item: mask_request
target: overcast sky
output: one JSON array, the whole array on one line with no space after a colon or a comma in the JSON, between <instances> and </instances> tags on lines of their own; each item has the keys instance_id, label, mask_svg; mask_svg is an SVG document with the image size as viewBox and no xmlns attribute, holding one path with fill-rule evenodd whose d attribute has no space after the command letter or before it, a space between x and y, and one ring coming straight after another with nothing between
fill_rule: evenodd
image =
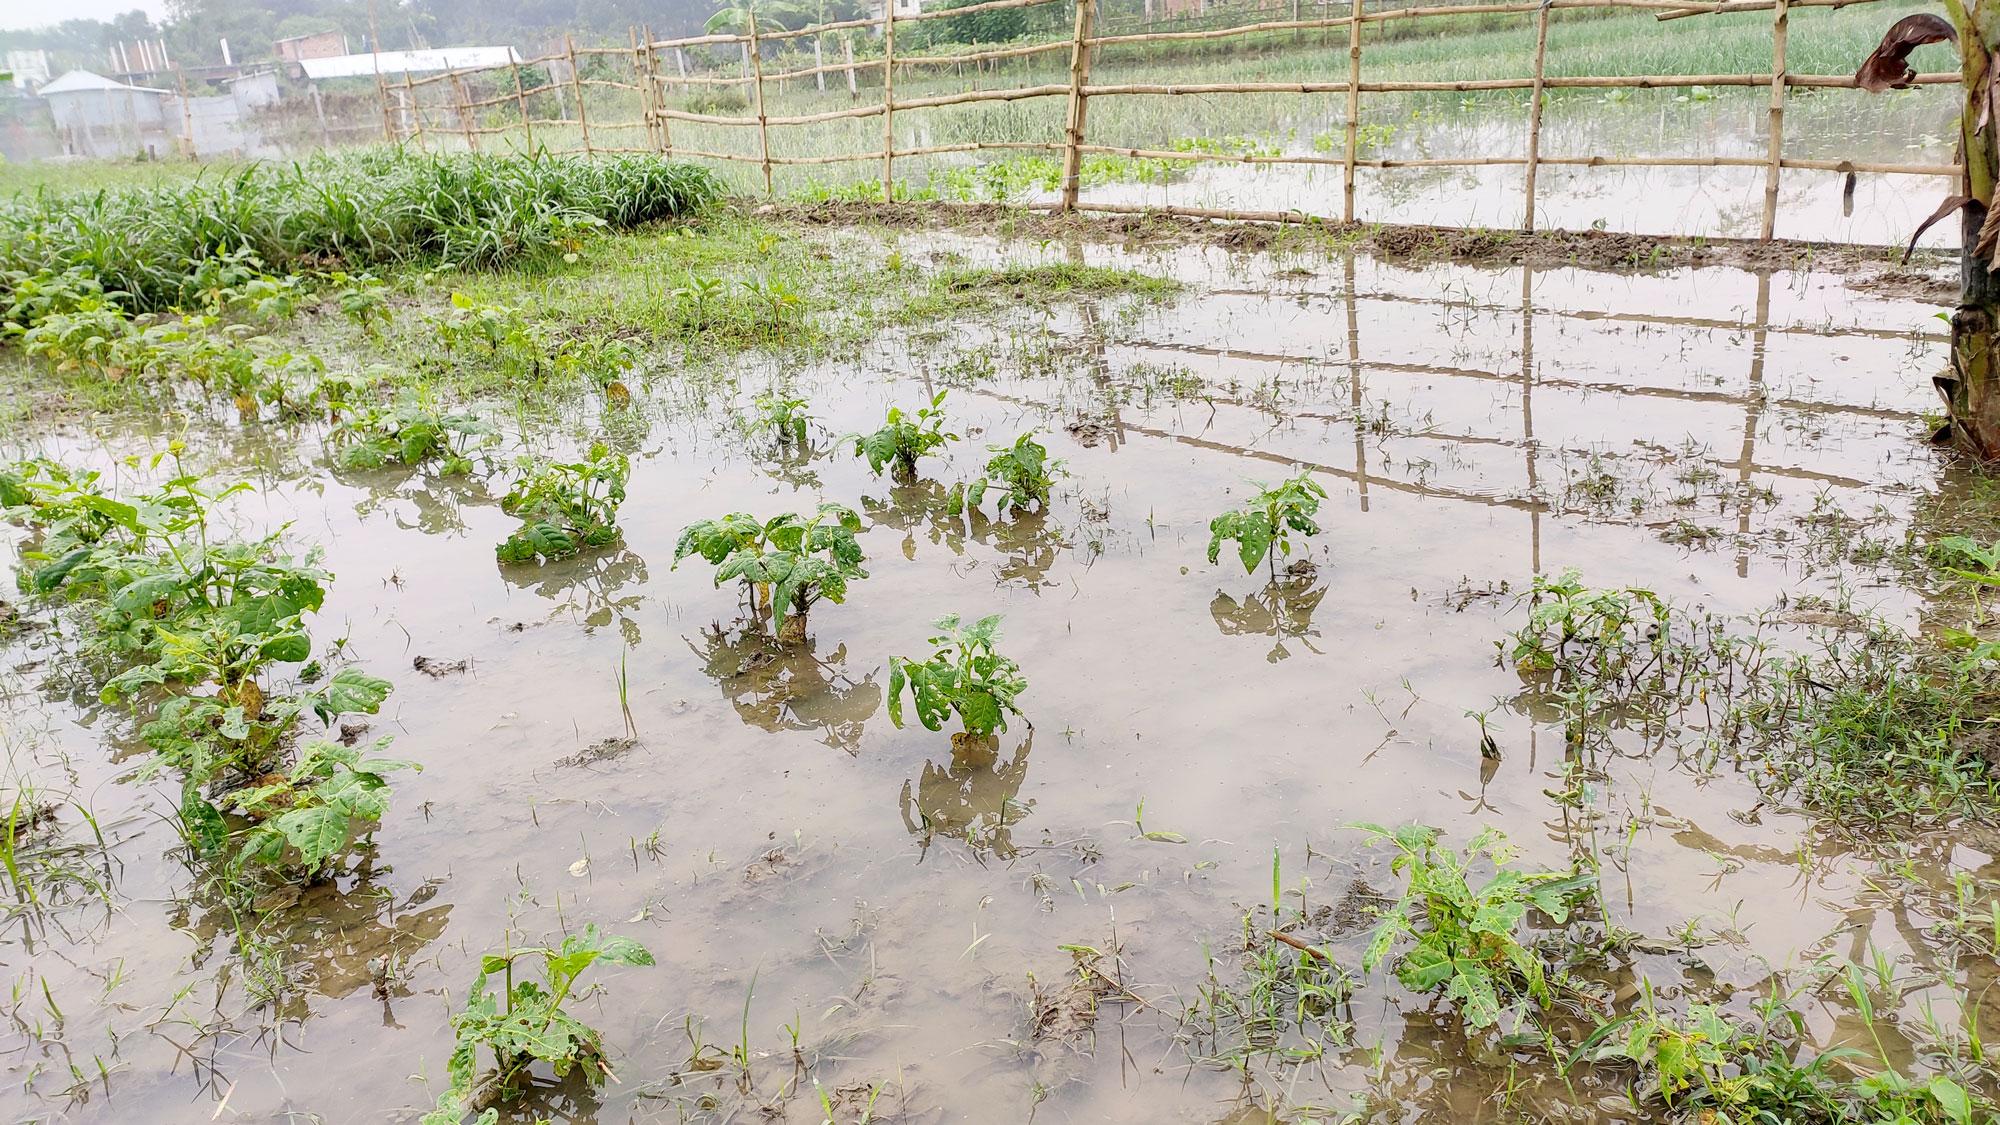
<instances>
[{"instance_id":1,"label":"overcast sky","mask_svg":"<svg viewBox=\"0 0 2000 1125\"><path fill-rule=\"evenodd\" d=\"M136 8L147 12L157 22L165 13L164 0L63 0L59 3L48 0L0 0L0 29L13 29L37 27L73 18L109 19L114 16Z\"/></svg>"}]
</instances>

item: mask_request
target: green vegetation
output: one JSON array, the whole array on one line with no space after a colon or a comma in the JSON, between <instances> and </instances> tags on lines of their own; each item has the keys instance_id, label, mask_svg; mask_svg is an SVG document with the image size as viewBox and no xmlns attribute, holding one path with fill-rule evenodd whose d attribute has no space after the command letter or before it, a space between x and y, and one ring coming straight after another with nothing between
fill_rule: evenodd
<instances>
[{"instance_id":1,"label":"green vegetation","mask_svg":"<svg viewBox=\"0 0 2000 1125\"><path fill-rule=\"evenodd\" d=\"M522 563L557 560L614 543L620 534L615 517L625 497L630 468L627 456L595 442L580 460L568 462L526 457L517 467L519 478L501 501L501 510L522 520L521 526L495 548L501 563Z\"/></svg>"},{"instance_id":2,"label":"green vegetation","mask_svg":"<svg viewBox=\"0 0 2000 1125\"><path fill-rule=\"evenodd\" d=\"M27 461L0 473L0 497L9 520L32 529L36 541L24 551L23 588L37 595L63 598L86 615L88 656L101 667L123 669L103 679L104 702L126 700L152 709L139 734L155 755L144 772L174 771L181 775L180 827L196 856L289 879L315 880L378 821L388 799L383 773L402 764L362 759L317 743L298 753L290 747L298 724L308 712L330 725L342 713L375 713L391 688L388 683L346 666L329 675L315 662L304 618L322 605L329 576L314 559L286 554L281 531L246 543L222 539L216 530L215 509L249 485L209 489L182 467L178 444L152 460L153 469L171 460L174 474L154 491L123 500L102 492L96 472L75 472L53 461ZM305 663L296 685L281 691L272 669ZM248 826L231 828L223 807L249 816Z\"/></svg>"},{"instance_id":3,"label":"green vegetation","mask_svg":"<svg viewBox=\"0 0 2000 1125\"><path fill-rule=\"evenodd\" d=\"M929 639L936 651L922 662L900 657L890 658L889 715L898 728L903 724L902 698L906 687L920 722L929 730L939 731L948 717L956 713L967 735L982 738L1007 729L1006 714L1022 715L1015 701L1028 685L1018 664L994 650L1001 618L994 614L965 627L955 613L935 621L940 634Z\"/></svg>"},{"instance_id":4,"label":"green vegetation","mask_svg":"<svg viewBox=\"0 0 2000 1125\"><path fill-rule=\"evenodd\" d=\"M477 269L572 249L580 234L599 227L623 228L696 214L720 195L714 177L698 167L634 158L430 156L388 150L348 156L317 156L295 165L255 165L211 179L85 194L0 198L0 300L10 300L23 283L82 266L106 289L126 294L133 313L189 304L203 285L197 267L223 254L250 255L267 268L290 272L315 263L340 262L347 268L410 261L440 261Z\"/></svg>"},{"instance_id":5,"label":"green vegetation","mask_svg":"<svg viewBox=\"0 0 2000 1125\"><path fill-rule=\"evenodd\" d=\"M1371 838L1393 844L1398 851L1391 870L1408 875L1408 886L1397 903L1383 911L1361 965L1372 972L1405 939L1415 944L1395 957L1395 972L1404 986L1417 993L1439 992L1456 1005L1469 1032L1492 1027L1509 1011L1521 1016L1547 1009L1556 997L1541 955L1522 940L1521 930L1531 906L1560 926L1578 901L1595 893L1595 873L1523 872L1506 866L1517 852L1496 829L1479 832L1459 853L1439 846L1439 830L1415 824L1392 830L1373 825L1358 825ZM1494 875L1476 889L1468 881L1468 870L1481 860L1492 865Z\"/></svg>"},{"instance_id":6,"label":"green vegetation","mask_svg":"<svg viewBox=\"0 0 2000 1125\"><path fill-rule=\"evenodd\" d=\"M450 1018L456 1040L449 1064L450 1084L423 1125L457 1125L473 1112L475 1125L491 1125L499 1120L498 1111L483 1104L492 1097L506 1102L519 1096L534 1064L544 1063L558 1079L576 1071L591 1085L599 1085L611 1074L600 1032L578 1019L564 1004L578 997L576 982L597 963L637 966L654 965L653 955L633 939L600 933L593 923L554 947L531 947L484 955L462 1011ZM516 979L516 961L539 957L542 980ZM491 1050L496 1068L484 1081L478 1078L480 1050ZM501 976L502 988L497 995L489 990L494 976Z\"/></svg>"},{"instance_id":7,"label":"green vegetation","mask_svg":"<svg viewBox=\"0 0 2000 1125\"><path fill-rule=\"evenodd\" d=\"M768 435L779 447L800 450L808 446L808 431L812 419L806 408L808 404L806 400L774 391L758 396L753 402L753 412L746 426L747 431L754 436Z\"/></svg>"},{"instance_id":8,"label":"green vegetation","mask_svg":"<svg viewBox=\"0 0 2000 1125\"><path fill-rule=\"evenodd\" d=\"M1030 433L1021 434L1012 445L988 446L989 451L995 454L986 464L983 475L970 483L965 492L965 503L974 508L979 507L989 489L997 493L999 509L1004 513L1039 506L1046 510L1055 478L1064 474L1062 462L1049 460L1047 449Z\"/></svg>"},{"instance_id":9,"label":"green vegetation","mask_svg":"<svg viewBox=\"0 0 2000 1125\"><path fill-rule=\"evenodd\" d=\"M844 601L849 581L867 577L862 550L854 536L862 529L859 515L842 504L823 503L810 517L788 512L761 523L744 512L698 522L683 529L676 546L675 563L697 554L716 567L715 585L737 578L750 592L753 614L768 610L776 617L781 639L803 640L810 608L822 599L838 604Z\"/></svg>"},{"instance_id":10,"label":"green vegetation","mask_svg":"<svg viewBox=\"0 0 2000 1125\"><path fill-rule=\"evenodd\" d=\"M948 392L939 391L928 404L910 413L894 405L888 409L884 426L870 434L848 434L838 439L837 445L852 445L855 456L865 457L874 473L880 475L886 467L892 467L895 474L905 480L914 479L918 459L943 447L946 443L959 440L959 435L943 429L945 418L943 403Z\"/></svg>"},{"instance_id":11,"label":"green vegetation","mask_svg":"<svg viewBox=\"0 0 2000 1125\"><path fill-rule=\"evenodd\" d=\"M364 407L335 427L328 440L338 451L340 465L353 469L374 469L393 464L414 467L435 462L441 476L471 473L482 447L498 434L494 427L470 412L445 412L416 394L409 394L390 407Z\"/></svg>"},{"instance_id":12,"label":"green vegetation","mask_svg":"<svg viewBox=\"0 0 2000 1125\"><path fill-rule=\"evenodd\" d=\"M1327 493L1309 474L1301 474L1273 486L1258 485L1259 490L1243 509L1218 516L1210 522L1211 537L1207 552L1208 563L1217 564L1223 542L1234 541L1247 574L1270 557L1274 571L1277 555L1289 556L1292 548L1291 533L1316 536L1321 528L1312 518Z\"/></svg>"}]
</instances>

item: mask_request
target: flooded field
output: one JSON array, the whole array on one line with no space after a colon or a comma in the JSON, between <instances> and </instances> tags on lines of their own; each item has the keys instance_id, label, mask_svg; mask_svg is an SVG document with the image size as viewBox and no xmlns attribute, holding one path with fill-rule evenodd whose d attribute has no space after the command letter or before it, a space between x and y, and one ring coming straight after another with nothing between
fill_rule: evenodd
<instances>
[{"instance_id":1,"label":"flooded field","mask_svg":"<svg viewBox=\"0 0 2000 1125\"><path fill-rule=\"evenodd\" d=\"M539 1075L502 1121L1648 1121L1670 1116L1629 1065L1575 1056L1594 1023L1643 1003L1749 1019L1784 996L1786 1054L1855 1047L1832 1066L1978 1079L1978 1043L2000 1033L1990 1004L2000 835L1961 808L1859 828L1771 786L1763 762L1701 752L1702 701L1660 723L1627 712L1591 728L1510 658L1536 581L1642 588L1784 651L1836 641L1870 616L1919 635L1966 618L1965 592L1912 560L1961 507L1994 504L1992 487L1925 443L1944 346L1936 305L1861 291L1830 272L1394 264L1340 249L1266 253L791 228L777 237L833 248L862 275L1040 265L1110 267L1178 282L1169 295L1072 294L887 328L854 347L693 360L644 338L619 393L554 403L501 394L476 403L498 430L493 462L607 446L631 459L617 542L560 562L497 565L504 473L340 468L325 423L242 422L227 405L181 418L86 413L14 426L3 454L104 469L110 494L132 495L170 472L145 460L178 437L192 472L254 485L222 509L245 538L276 530L336 577L310 625L329 655L395 681L379 716L337 724L411 762L377 831L326 880L265 895L254 927L189 873L171 776L134 776L145 755L127 706L103 704L72 612L13 593L0 661L10 788L52 808L29 850L72 876L6 908L6 1112L16 1120L417 1120L446 1088L452 1026L483 955L598 927L642 942L657 964L598 967L569 1007L602 1034L615 1083ZM1413 990L1367 950L1408 871L1355 823L1435 826L1451 850L1494 828L1520 850L1516 868L1595 871L1601 889L1565 926L1538 912L1532 927L1576 990L1545 1015L1562 1046L1513 1013L1493 1032L1467 1033L1452 1002ZM674 562L683 527L730 513L810 512L823 501L855 509L866 575L811 610L807 640L786 645L700 557ZM940 616L1003 614L998 646L1026 675L1019 717L991 742L890 722L891 657L922 657ZM1247 575L1230 544L1209 564L1209 520L1301 471L1326 489L1315 534ZM1043 511L964 510L951 489L1028 430L1065 466ZM835 440L938 395L958 440L898 481ZM809 448L781 448L742 420L773 387L808 404ZM560 304L605 283L578 274L522 283L522 303ZM286 330L317 346L354 337L308 323ZM9 579L37 540L10 527Z\"/></svg>"}]
</instances>

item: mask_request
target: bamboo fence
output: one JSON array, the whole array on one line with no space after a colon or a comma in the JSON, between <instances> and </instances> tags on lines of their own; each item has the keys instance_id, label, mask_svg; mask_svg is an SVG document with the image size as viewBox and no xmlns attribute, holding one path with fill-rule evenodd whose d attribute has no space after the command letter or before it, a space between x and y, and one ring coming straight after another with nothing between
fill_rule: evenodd
<instances>
[{"instance_id":1,"label":"bamboo fence","mask_svg":"<svg viewBox=\"0 0 2000 1125\"><path fill-rule=\"evenodd\" d=\"M752 6L743 31L654 39L649 29L634 28L625 47L580 47L567 35L560 51L483 70L508 72L512 88L486 98L470 98L464 80L477 71L455 70L378 85L384 123L399 139L425 146L432 135L451 136L475 151L484 135L522 131L533 148L536 127L573 126L581 144L543 149L560 152L635 152L759 165L767 195L773 192L773 167L880 161L883 198L894 199L897 160L950 153L1029 150L1061 153L1060 211L1151 212L1197 217L1299 222L1321 221L1307 213L1089 203L1079 200L1082 156L1094 153L1173 161L1340 167L1342 222L1356 222L1356 178L1360 169L1520 166L1524 169L1521 229L1535 230L1538 171L1545 167L1740 167L1764 169L1760 239L1773 238L1785 169L1957 177L1960 165L1795 159L1785 156L1784 119L1788 89L1855 89L1852 75L1791 74L1786 65L1790 17L1795 9L1844 7L1875 0L1525 0L1364 10L1364 0L1353 0L1340 15L1338 0L1321 0L1319 17L1282 19L1196 29L1103 34L1097 26L1097 0L990 0L950 9L901 14L886 0L881 15L787 29L760 24ZM1549 156L1542 152L1544 95L1553 89L1670 89L1698 87L1768 88L1768 148L1764 156ZM1339 155L1236 153L1148 149L1090 143L1087 106L1096 98L1272 94L1345 95L1344 141ZM1768 73L1566 76L1546 74L1551 12L1557 10L1650 12L1659 21L1735 12L1771 12L1772 54ZM1124 45L1219 40L1280 32L1347 31L1348 73L1339 80L1288 82L1092 83L1092 61L1104 48ZM1364 93L1527 91L1526 155L1373 160L1362 156L1361 125ZM1534 21L1533 70L1521 77L1435 81L1364 81L1364 27L1412 20L1519 14ZM896 147L897 115L941 107L1059 97L1066 100L1062 141L990 141ZM993 11L1069 4L1074 18L1067 39L959 52L900 54L896 36L898 26ZM912 97L897 94L898 70L976 65L1068 52L1067 81ZM768 86L811 79L823 91L827 74L844 73L850 95L860 98L856 72L879 71L880 100L819 112L772 116L767 109ZM881 116L881 147L811 156L774 156L771 131ZM755 153L707 151L675 143L674 122L756 129ZM669 107L666 96L674 89L742 87L749 113L698 112ZM640 110L637 121L590 120L586 87L637 91ZM689 73L687 49L731 45L742 50L742 75ZM820 45L825 34L851 31L878 34L882 57L858 60L843 36L841 62L824 63ZM814 66L767 72L766 45L811 37ZM433 123L424 111L421 89L447 83L449 122ZM586 58L623 59L630 68L630 81L584 76ZM553 94L563 116L537 117L530 99ZM513 121L481 127L481 111L510 105ZM550 66L550 81L526 87L523 68ZM1918 74L1919 84L1958 83L1956 72ZM611 134L641 133L640 145L610 144ZM665 52L673 56L672 74L660 62Z\"/></svg>"}]
</instances>

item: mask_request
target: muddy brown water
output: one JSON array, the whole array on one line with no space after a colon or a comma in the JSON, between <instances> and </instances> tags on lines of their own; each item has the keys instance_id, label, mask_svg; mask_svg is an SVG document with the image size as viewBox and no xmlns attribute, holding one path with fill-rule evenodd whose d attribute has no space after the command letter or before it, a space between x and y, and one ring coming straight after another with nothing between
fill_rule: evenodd
<instances>
[{"instance_id":1,"label":"muddy brown water","mask_svg":"<svg viewBox=\"0 0 2000 1125\"><path fill-rule=\"evenodd\" d=\"M215 425L190 436L207 467L259 483L233 517L322 545L337 580L313 630L397 687L375 730L415 761L360 868L282 911L299 996L273 1013L246 1000L225 925L186 896L164 785L120 778L136 759L129 724L61 673L75 637L31 628L8 643L9 772L77 793L110 836L111 904L22 916L7 932L6 1108L11 1117L101 1121L413 1120L442 1086L453 1012L486 950L596 923L645 942L659 966L607 971L579 1014L604 1030L620 1080L595 1097L572 1085L546 1090L521 1111L573 1122L823 1116L814 1081L855 1120L878 1084L877 1118L929 1121L1220 1121L1254 1104L1343 1106L1352 1091L1386 1090L1385 1119L1497 1120L1515 1074L1515 1112L1577 1120L1643 1118L1619 1097L1571 1096L1528 1057L1467 1050L1440 1011L1381 972L1360 979L1349 1007L1355 1046L1295 1068L1194 1065L1174 1042L1175 1015L1216 969L1233 980L1246 911L1269 900L1274 847L1287 885L1314 908L1399 884L1347 823L1425 821L1459 843L1488 824L1505 830L1531 863L1567 865L1570 834L1546 791L1560 785L1561 737L1505 703L1493 713L1503 760L1485 769L1468 711L1521 693L1493 647L1522 611L1494 590L1566 568L1734 613L1839 590L1909 626L1926 607L1888 573L1814 562L1800 518L1831 503L1898 536L1914 507L1954 478L1920 437L1941 347L1931 306L1858 294L1830 275L1704 269L1656 275L1165 253L928 237L902 243L909 262L1075 259L1175 273L1190 288L1163 303L1094 298L886 336L847 359L810 366L748 358L710 389L659 358L631 415L510 434L509 447L566 448L578 434L609 433L634 459L619 548L545 568L498 568L491 548L511 527L488 483L326 471L315 435ZM1722 940L1638 960L1664 996L1747 1003L1771 972L1824 954L1920 957L1920 920L1870 895L1868 861L1768 807L1744 778L1631 756L1612 761L1593 798L1610 920L1659 939L1695 919ZM863 511L869 574L842 605L819 606L803 653L745 637L738 594L671 556L679 528L703 516L806 508L823 498ZM887 720L887 657L920 654L934 616L1005 613L1003 648L1027 670L1027 716L987 752ZM785 467L756 455L728 417L779 374L791 379L827 432L857 430L943 384L963 441L912 485L890 484L816 434L820 455ZM1304 568L1275 579L1204 561L1209 517L1297 464L1331 492ZM952 519L941 497L999 442L1035 428L1070 469L1046 517ZM1032 1002L1073 977L1067 945L1117 942L1132 994L1102 1002L1093 1048L1035 1036ZM159 434L107 425L34 435L23 446L96 465L157 447ZM1992 847L1965 835L1908 842L1925 877L1991 870ZM688 1060L738 1046L747 1001L754 1093ZM1801 1000L1817 1043L1850 1041L1845 1008ZM623 661L637 741L628 745L616 685ZM1611 502L1578 493L1593 471L1616 478ZM411 668L416 657L471 664L433 677ZM788 1023L815 1071L799 1078Z\"/></svg>"}]
</instances>

